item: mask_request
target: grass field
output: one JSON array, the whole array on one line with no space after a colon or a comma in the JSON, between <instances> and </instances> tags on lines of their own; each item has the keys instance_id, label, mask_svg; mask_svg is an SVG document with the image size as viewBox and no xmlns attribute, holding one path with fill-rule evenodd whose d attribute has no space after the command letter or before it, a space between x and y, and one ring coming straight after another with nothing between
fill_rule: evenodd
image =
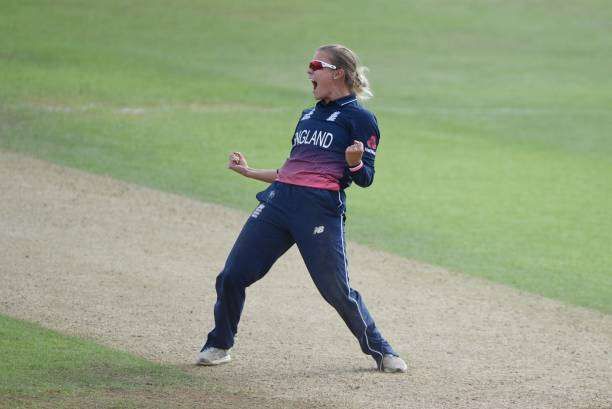
<instances>
[{"instance_id":1,"label":"grass field","mask_svg":"<svg viewBox=\"0 0 612 409\"><path fill-rule=\"evenodd\" d=\"M99 346L91 342L61 335L32 324L0 316L0 407L12 408L27 407L82 407L95 400L102 407L142 407L145 395L149 397L149 403L162 407L172 407L173 390L179 387L187 389L195 386L191 376L175 367L156 364L124 353ZM203 385L197 387L203 390Z\"/></svg>"},{"instance_id":2,"label":"grass field","mask_svg":"<svg viewBox=\"0 0 612 409\"><path fill-rule=\"evenodd\" d=\"M312 103L304 68L317 44L340 41L357 50L369 68L376 97L368 106L378 115L382 133L375 185L369 190L349 189L349 236L352 240L582 306L612 312L612 160L612 53L612 8L608 1L537 1L493 2L481 1L397 2L385 8L370 2L213 2L178 1L170 8L166 2L38 2L4 1L0 30L0 148L23 152L60 163L247 210L256 206L252 195L264 185L241 179L224 168L227 152L238 149L246 153L251 166L279 167L288 154L292 129L301 110Z\"/></svg>"}]
</instances>

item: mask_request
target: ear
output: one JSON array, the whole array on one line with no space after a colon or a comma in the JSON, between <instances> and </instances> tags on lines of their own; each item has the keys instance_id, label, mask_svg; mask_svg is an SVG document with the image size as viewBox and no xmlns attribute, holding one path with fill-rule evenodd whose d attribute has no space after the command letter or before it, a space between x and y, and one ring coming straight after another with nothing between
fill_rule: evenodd
<instances>
[{"instance_id":1,"label":"ear","mask_svg":"<svg viewBox=\"0 0 612 409\"><path fill-rule=\"evenodd\" d=\"M334 70L334 73L332 77L334 79L340 79L344 78L345 73L343 68L338 68L340 69Z\"/></svg>"}]
</instances>

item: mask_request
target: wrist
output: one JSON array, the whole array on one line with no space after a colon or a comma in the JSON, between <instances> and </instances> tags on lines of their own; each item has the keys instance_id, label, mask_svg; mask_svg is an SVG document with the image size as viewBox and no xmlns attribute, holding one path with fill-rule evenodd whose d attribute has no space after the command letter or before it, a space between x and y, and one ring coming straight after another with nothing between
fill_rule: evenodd
<instances>
[{"instance_id":1,"label":"wrist","mask_svg":"<svg viewBox=\"0 0 612 409\"><path fill-rule=\"evenodd\" d=\"M348 163L349 169L351 172L355 172L359 170L364 166L362 161L361 160L356 164L349 164Z\"/></svg>"}]
</instances>

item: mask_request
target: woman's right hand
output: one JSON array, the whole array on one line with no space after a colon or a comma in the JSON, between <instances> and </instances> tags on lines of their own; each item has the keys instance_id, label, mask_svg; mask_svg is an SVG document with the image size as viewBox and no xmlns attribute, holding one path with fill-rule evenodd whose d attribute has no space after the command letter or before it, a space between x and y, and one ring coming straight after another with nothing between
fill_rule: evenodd
<instances>
[{"instance_id":1,"label":"woman's right hand","mask_svg":"<svg viewBox=\"0 0 612 409\"><path fill-rule=\"evenodd\" d=\"M245 156L240 152L232 152L229 156L228 168L244 176L248 176L248 172L249 170L247 162Z\"/></svg>"}]
</instances>

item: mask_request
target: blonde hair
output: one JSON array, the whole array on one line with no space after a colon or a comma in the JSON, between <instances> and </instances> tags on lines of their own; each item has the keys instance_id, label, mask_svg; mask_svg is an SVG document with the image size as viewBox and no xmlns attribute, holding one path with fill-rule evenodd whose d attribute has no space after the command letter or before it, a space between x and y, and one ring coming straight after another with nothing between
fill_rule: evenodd
<instances>
[{"instance_id":1,"label":"blonde hair","mask_svg":"<svg viewBox=\"0 0 612 409\"><path fill-rule=\"evenodd\" d=\"M338 68L342 68L345 74L344 79L347 86L352 93L355 93L358 98L364 100L373 97L369 82L366 76L367 67L361 66L357 56L351 49L339 44L333 44L329 45L323 45L316 50L321 51L328 54L332 64Z\"/></svg>"}]
</instances>

